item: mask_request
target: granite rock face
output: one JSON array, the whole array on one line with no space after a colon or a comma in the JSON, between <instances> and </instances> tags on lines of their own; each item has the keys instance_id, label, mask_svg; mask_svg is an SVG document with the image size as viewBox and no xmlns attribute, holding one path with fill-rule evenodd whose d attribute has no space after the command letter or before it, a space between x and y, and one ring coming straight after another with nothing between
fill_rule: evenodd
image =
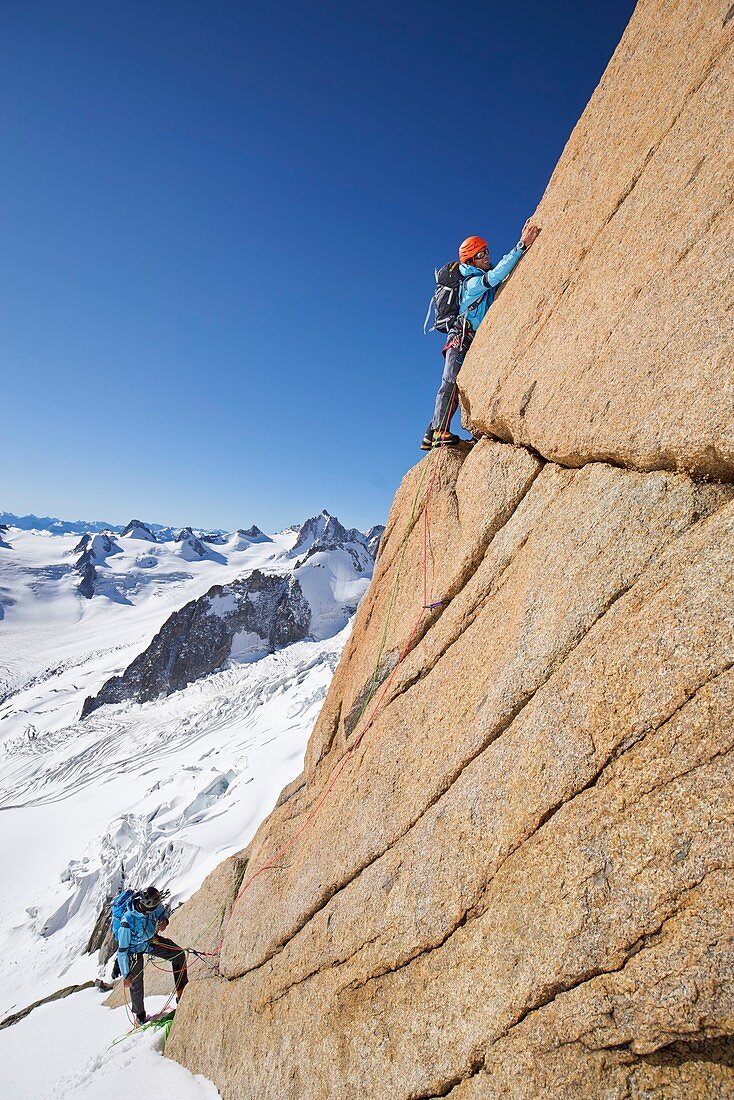
<instances>
[{"instance_id":1,"label":"granite rock face","mask_svg":"<svg viewBox=\"0 0 734 1100\"><path fill-rule=\"evenodd\" d=\"M431 496L435 588L447 602L422 616L422 579L413 566L428 482L422 464L406 476L388 523L378 568L312 738L306 768L240 857L256 870L289 839L318 804L371 709L359 721L400 557L403 561L373 704L387 690L374 721L315 817L281 865L257 877L235 909L216 893L226 919L218 977L202 974L182 1001L167 1052L213 1078L224 1097L434 1097L460 1085L466 1096L625 1096L630 1078L675 1097L716 1095L717 1082L734 1088L732 1054L731 801L734 681L733 543L734 489L667 472L643 473L596 464L569 471L518 448L485 440L470 451L443 454ZM210 882L191 903L193 913L212 893ZM408 651L390 679L397 653Z\"/></svg>"},{"instance_id":2,"label":"granite rock face","mask_svg":"<svg viewBox=\"0 0 734 1100\"><path fill-rule=\"evenodd\" d=\"M95 697L86 698L82 712L83 718L102 705L129 700L144 702L167 695L220 668L237 649L238 643L245 640L250 649L266 652L306 637L310 629L311 611L297 580L293 577L262 573L255 569L248 578L225 585L214 585L204 596L190 602L170 616L146 650L135 659L122 675L111 678Z\"/></svg>"},{"instance_id":3,"label":"granite rock face","mask_svg":"<svg viewBox=\"0 0 734 1100\"><path fill-rule=\"evenodd\" d=\"M468 423L476 431L530 446L545 457L574 467L596 459L641 469L671 469L730 479L734 476L734 316L731 293L734 255L734 98L731 94L734 23L729 0L640 0L622 41L565 148L536 214L542 234L509 280L480 330L459 377Z\"/></svg>"},{"instance_id":4,"label":"granite rock face","mask_svg":"<svg viewBox=\"0 0 734 1100\"><path fill-rule=\"evenodd\" d=\"M504 440L433 452L404 477L382 536L377 566L309 744L303 774L288 787L247 848L221 865L172 921L172 935L219 954L218 973L200 966L182 1000L165 1053L213 1079L225 1100L403 1100L706 1098L734 1096L733 774L734 770L734 475L728 383L720 338L724 323L720 236L726 229L722 131L730 107L720 89L734 24L726 5L644 0L556 170L541 210L542 236L491 310L461 376L473 427Z\"/></svg>"}]
</instances>

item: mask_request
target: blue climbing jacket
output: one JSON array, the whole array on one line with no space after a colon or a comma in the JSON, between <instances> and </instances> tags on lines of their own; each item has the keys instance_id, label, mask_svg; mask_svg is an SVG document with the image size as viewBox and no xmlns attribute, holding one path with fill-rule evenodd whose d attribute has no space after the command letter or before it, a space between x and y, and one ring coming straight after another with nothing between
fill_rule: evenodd
<instances>
[{"instance_id":1,"label":"blue climbing jacket","mask_svg":"<svg viewBox=\"0 0 734 1100\"><path fill-rule=\"evenodd\" d=\"M150 912L141 912L134 906L132 898L120 921L117 937L118 945L118 960L121 974L124 979L128 976L131 964L130 955L145 953L149 952L150 942L156 934L158 920L169 919L170 911L163 903Z\"/></svg>"},{"instance_id":2,"label":"blue climbing jacket","mask_svg":"<svg viewBox=\"0 0 734 1100\"><path fill-rule=\"evenodd\" d=\"M525 250L517 247L507 254L487 272L472 265L460 263L460 272L462 279L459 309L459 321L465 316L475 333L476 332L495 296L497 288L507 278L518 262Z\"/></svg>"}]
</instances>

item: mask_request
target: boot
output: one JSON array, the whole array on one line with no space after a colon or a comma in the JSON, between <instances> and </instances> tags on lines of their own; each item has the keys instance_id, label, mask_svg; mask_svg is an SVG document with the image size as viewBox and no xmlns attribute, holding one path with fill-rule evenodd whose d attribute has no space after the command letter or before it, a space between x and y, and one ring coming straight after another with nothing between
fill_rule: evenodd
<instances>
[{"instance_id":1,"label":"boot","mask_svg":"<svg viewBox=\"0 0 734 1100\"><path fill-rule=\"evenodd\" d=\"M461 441L460 437L449 431L433 430L432 447L443 446L453 446L458 445Z\"/></svg>"}]
</instances>

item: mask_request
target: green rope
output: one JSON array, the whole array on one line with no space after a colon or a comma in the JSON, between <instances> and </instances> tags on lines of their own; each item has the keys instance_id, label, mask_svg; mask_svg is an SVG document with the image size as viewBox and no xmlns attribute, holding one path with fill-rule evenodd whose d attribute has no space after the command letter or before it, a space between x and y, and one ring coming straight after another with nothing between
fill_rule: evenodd
<instances>
[{"instance_id":1,"label":"green rope","mask_svg":"<svg viewBox=\"0 0 734 1100\"><path fill-rule=\"evenodd\" d=\"M157 1019L150 1020L136 1029L136 1033L148 1030L155 1030L161 1032L163 1049L168 1038L174 1019L175 1011L173 1010Z\"/></svg>"}]
</instances>

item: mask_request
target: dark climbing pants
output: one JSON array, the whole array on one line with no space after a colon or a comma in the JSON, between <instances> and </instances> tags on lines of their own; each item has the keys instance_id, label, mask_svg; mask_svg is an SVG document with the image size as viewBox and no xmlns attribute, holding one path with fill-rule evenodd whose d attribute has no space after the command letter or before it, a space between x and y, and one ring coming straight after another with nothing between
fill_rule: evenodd
<instances>
[{"instance_id":1,"label":"dark climbing pants","mask_svg":"<svg viewBox=\"0 0 734 1100\"><path fill-rule=\"evenodd\" d=\"M188 982L185 951L172 941L163 937L156 935L150 943L147 954L171 962L177 998L180 998L182 991ZM135 954L132 958L129 976L131 980L131 998L132 1010L137 1019L142 1022L145 1018L144 997L144 954Z\"/></svg>"}]
</instances>

